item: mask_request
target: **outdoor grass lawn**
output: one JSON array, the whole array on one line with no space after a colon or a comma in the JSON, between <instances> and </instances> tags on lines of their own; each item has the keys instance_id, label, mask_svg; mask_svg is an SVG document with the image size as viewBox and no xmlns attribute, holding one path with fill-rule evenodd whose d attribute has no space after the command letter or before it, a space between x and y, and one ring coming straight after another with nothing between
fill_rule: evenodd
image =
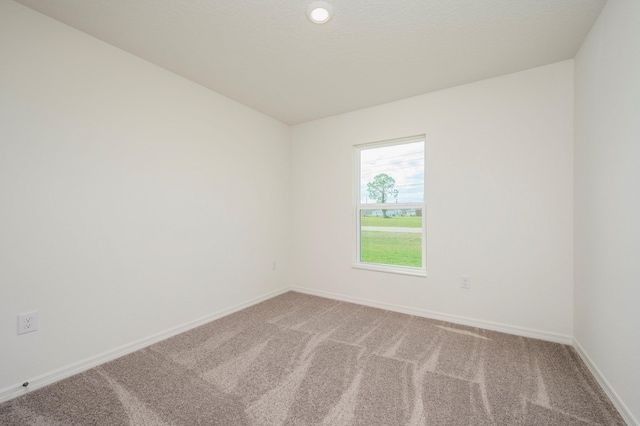
<instances>
[{"instance_id":1,"label":"outdoor grass lawn","mask_svg":"<svg viewBox=\"0 0 640 426\"><path fill-rule=\"evenodd\" d=\"M364 226L391 227L397 227L420 228L422 227L422 217L414 216L408 216L400 217L400 216L385 218L371 216L373 217L361 217L361 225Z\"/></svg>"},{"instance_id":2,"label":"outdoor grass lawn","mask_svg":"<svg viewBox=\"0 0 640 426\"><path fill-rule=\"evenodd\" d=\"M417 267L421 267L422 260L421 249L421 233L406 233L374 231L361 231L361 262ZM384 220L393 220L391 219L381 219ZM380 226L378 225L368 225L371 226ZM400 226L398 225L388 225L391 226Z\"/></svg>"}]
</instances>

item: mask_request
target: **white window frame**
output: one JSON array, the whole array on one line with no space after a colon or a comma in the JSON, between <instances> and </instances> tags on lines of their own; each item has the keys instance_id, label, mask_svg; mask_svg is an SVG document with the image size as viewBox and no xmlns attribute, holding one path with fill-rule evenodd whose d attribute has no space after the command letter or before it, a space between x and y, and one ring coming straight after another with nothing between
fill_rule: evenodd
<instances>
[{"instance_id":1,"label":"white window frame","mask_svg":"<svg viewBox=\"0 0 640 426\"><path fill-rule=\"evenodd\" d=\"M426 138L424 134L416 136L371 143L362 144L354 146L354 178L353 182L354 186L354 211L355 247L352 268L383 272L426 277L426 210L425 206L426 196ZM420 141L424 143L424 161L425 175L423 185L424 194L422 203L396 203L392 204L393 208L390 209L390 203L381 203L361 204L361 152L367 149L406 144ZM379 210L385 209L390 210L395 209L422 209L422 230L421 234L422 250L422 267L417 267L361 262L361 210Z\"/></svg>"}]
</instances>

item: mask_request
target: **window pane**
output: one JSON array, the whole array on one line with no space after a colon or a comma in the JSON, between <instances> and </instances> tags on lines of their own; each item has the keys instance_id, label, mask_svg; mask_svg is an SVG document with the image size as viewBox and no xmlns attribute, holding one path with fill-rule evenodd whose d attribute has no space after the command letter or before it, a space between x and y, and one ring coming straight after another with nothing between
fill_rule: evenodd
<instances>
[{"instance_id":1,"label":"window pane","mask_svg":"<svg viewBox=\"0 0 640 426\"><path fill-rule=\"evenodd\" d=\"M364 149L360 150L360 204L385 203L424 203L424 141L402 144Z\"/></svg>"},{"instance_id":2,"label":"window pane","mask_svg":"<svg viewBox=\"0 0 640 426\"><path fill-rule=\"evenodd\" d=\"M390 209L386 210L361 210L360 221L360 262L401 266L422 267L422 209Z\"/></svg>"}]
</instances>

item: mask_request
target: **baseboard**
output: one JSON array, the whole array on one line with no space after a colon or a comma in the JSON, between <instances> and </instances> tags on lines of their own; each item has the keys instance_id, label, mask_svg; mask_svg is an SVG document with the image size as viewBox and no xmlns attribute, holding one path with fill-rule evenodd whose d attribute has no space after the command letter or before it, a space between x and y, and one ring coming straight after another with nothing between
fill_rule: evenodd
<instances>
[{"instance_id":1,"label":"baseboard","mask_svg":"<svg viewBox=\"0 0 640 426\"><path fill-rule=\"evenodd\" d=\"M387 310L433 319L445 321L457 324L480 328L516 335L570 345L574 342L572 336L532 329L514 326L493 322L442 313L423 309L415 308L375 301L334 293L328 292L302 287L292 286L290 290L302 293L348 302L354 303Z\"/></svg>"},{"instance_id":2,"label":"baseboard","mask_svg":"<svg viewBox=\"0 0 640 426\"><path fill-rule=\"evenodd\" d=\"M587 354L577 339L566 335L519 327L410 307L380 302L302 287L293 286L283 288L249 300L181 325L139 340L42 375L30 379L28 389L23 387L21 382L0 390L0 402L3 402L87 370L94 367L141 349L168 338L251 306L289 291L294 291L307 294L384 309L392 311L464 325L565 344L573 345L576 351L617 409L627 424L631 426L640 426L640 422L636 419Z\"/></svg>"},{"instance_id":3,"label":"baseboard","mask_svg":"<svg viewBox=\"0 0 640 426\"><path fill-rule=\"evenodd\" d=\"M592 374L614 405L626 423L630 426L640 426L640 422L635 418L631 412L612 387L588 355L577 339L573 338L573 346L580 357Z\"/></svg>"},{"instance_id":4,"label":"baseboard","mask_svg":"<svg viewBox=\"0 0 640 426\"><path fill-rule=\"evenodd\" d=\"M288 286L252 299L167 330L86 359L30 379L28 388L23 387L21 382L0 390L0 403L25 394L29 392L82 372L102 364L146 347L158 342L238 311L289 291Z\"/></svg>"}]
</instances>

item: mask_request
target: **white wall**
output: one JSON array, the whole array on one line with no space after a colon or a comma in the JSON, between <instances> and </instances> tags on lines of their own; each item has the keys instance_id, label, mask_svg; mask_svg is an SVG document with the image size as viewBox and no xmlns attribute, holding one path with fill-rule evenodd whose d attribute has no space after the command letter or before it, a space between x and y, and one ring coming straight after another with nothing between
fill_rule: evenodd
<instances>
[{"instance_id":1,"label":"white wall","mask_svg":"<svg viewBox=\"0 0 640 426\"><path fill-rule=\"evenodd\" d=\"M199 318L286 286L290 195L290 127L10 1L0 1L0 389ZM34 309L40 313L40 331L18 337L16 314ZM278 269L271 272L271 260L278 260Z\"/></svg>"},{"instance_id":2,"label":"white wall","mask_svg":"<svg viewBox=\"0 0 640 426\"><path fill-rule=\"evenodd\" d=\"M293 249L292 284L318 292L327 292L378 303L397 305L489 322L541 332L545 337L568 341L572 335L573 305L572 201L573 125L573 60L559 63L299 125L292 127ZM427 278L407 276L353 269L351 265L353 246L352 146L356 144L409 136L426 133L427 227ZM459 274L471 275L471 291L459 288Z\"/></svg>"},{"instance_id":3,"label":"white wall","mask_svg":"<svg viewBox=\"0 0 640 426\"><path fill-rule=\"evenodd\" d=\"M575 338L584 351L640 424L640 226L640 3L636 0L609 0L575 59Z\"/></svg>"}]
</instances>

